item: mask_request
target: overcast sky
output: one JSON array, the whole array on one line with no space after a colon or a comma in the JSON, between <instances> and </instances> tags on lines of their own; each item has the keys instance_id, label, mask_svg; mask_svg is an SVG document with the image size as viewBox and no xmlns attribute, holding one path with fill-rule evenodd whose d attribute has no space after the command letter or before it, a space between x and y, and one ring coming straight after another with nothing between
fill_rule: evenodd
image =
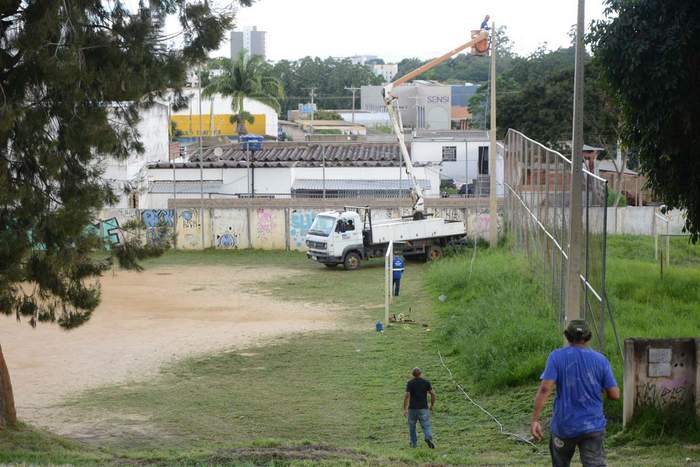
<instances>
[{"instance_id":1,"label":"overcast sky","mask_svg":"<svg viewBox=\"0 0 700 467\"><path fill-rule=\"evenodd\" d=\"M295 59L307 56L332 56L377 55L390 62L409 57L430 58L437 56L465 42L470 30L478 28L485 14L489 13L498 26L505 25L518 54L529 54L544 42L552 49L570 44L568 33L576 22L577 0L492 0L480 2L472 0L352 0L257 0L253 7L240 9L236 22L239 27L254 26L267 32L267 58L272 60ZM603 0L586 0L586 23L603 17ZM217 55L230 56L228 41Z\"/></svg>"}]
</instances>

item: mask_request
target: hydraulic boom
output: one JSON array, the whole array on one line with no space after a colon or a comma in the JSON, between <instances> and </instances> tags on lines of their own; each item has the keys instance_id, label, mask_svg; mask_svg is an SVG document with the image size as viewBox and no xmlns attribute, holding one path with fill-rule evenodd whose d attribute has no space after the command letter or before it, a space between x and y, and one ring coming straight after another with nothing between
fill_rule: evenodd
<instances>
[{"instance_id":1,"label":"hydraulic boom","mask_svg":"<svg viewBox=\"0 0 700 467\"><path fill-rule=\"evenodd\" d=\"M414 173L413 166L405 142L400 111L398 107L398 98L392 94L392 90L417 77L451 58L453 56L468 48L473 47L488 40L488 32L483 30L468 42L425 64L393 82L386 85L383 90L385 104L390 118L393 130L398 140L402 157L406 168L406 172L411 183L411 197L413 201L413 215L415 219L423 219L425 207L423 190L418 183Z\"/></svg>"}]
</instances>

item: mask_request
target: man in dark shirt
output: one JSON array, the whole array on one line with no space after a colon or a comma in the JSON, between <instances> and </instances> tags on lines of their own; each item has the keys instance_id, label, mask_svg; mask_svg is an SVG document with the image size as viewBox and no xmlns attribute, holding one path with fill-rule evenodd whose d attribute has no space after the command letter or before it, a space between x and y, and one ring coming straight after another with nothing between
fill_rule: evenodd
<instances>
[{"instance_id":1,"label":"man in dark shirt","mask_svg":"<svg viewBox=\"0 0 700 467\"><path fill-rule=\"evenodd\" d=\"M486 15L480 27L481 30L489 31L490 29L489 25L490 15Z\"/></svg>"},{"instance_id":2,"label":"man in dark shirt","mask_svg":"<svg viewBox=\"0 0 700 467\"><path fill-rule=\"evenodd\" d=\"M416 425L418 421L424 434L425 442L432 450L435 446L432 440L432 433L430 421L430 413L433 411L436 398L436 395L430 382L422 378L422 371L418 368L413 368L412 373L413 379L407 382L403 406L404 414L408 420L410 440L411 447L417 447L417 440ZM428 392L430 395L430 407L428 407L427 396Z\"/></svg>"}]
</instances>

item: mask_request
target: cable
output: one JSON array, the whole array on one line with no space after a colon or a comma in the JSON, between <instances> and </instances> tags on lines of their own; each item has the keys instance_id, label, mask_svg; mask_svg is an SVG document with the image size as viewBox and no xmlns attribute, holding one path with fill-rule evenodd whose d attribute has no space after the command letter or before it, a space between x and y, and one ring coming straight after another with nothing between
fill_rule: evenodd
<instances>
[{"instance_id":1,"label":"cable","mask_svg":"<svg viewBox=\"0 0 700 467\"><path fill-rule=\"evenodd\" d=\"M438 354L441 364L449 374L450 378L455 384L458 389L463 393L466 399L488 416L498 425L500 433L506 436L516 439L533 447L536 452L540 454L539 448L531 441L521 435L505 431L502 423L494 416L470 397L470 396L456 380L451 370L447 367L440 351L438 349Z\"/></svg>"}]
</instances>

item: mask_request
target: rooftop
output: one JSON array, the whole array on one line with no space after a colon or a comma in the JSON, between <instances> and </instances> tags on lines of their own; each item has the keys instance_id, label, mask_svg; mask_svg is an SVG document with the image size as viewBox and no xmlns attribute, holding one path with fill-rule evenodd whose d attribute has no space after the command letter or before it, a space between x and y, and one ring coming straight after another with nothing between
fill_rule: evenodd
<instances>
[{"instance_id":1,"label":"rooftop","mask_svg":"<svg viewBox=\"0 0 700 467\"><path fill-rule=\"evenodd\" d=\"M271 142L263 144L263 149L254 153L255 168L288 167L328 167L399 167L400 153L399 145L395 143L335 143ZM203 167L212 168L248 168L248 152L241 150L239 144L230 144L223 146L214 146L203 149ZM199 168L199 158L195 148L195 153L188 162L174 164L178 168ZM159 162L149 165L150 168L173 168L173 164L169 162Z\"/></svg>"}]
</instances>

